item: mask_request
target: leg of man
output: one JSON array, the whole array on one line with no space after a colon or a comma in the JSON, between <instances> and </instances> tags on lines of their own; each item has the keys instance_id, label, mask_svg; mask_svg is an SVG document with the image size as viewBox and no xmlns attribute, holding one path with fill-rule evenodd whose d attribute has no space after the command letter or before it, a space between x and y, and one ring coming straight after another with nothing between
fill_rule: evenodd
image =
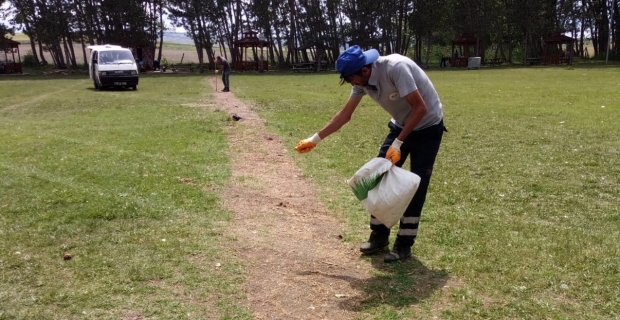
<instances>
[{"instance_id":1,"label":"leg of man","mask_svg":"<svg viewBox=\"0 0 620 320\"><path fill-rule=\"evenodd\" d=\"M414 196L400 221L399 230L396 241L394 245L394 250L385 257L385 262L390 262L408 258L411 254L410 250L415 241L417 234L421 215L431 177L434 164L441 142L444 129L443 121L438 124L422 130L412 132L406 139L401 147L401 154L410 154L411 172L417 174L421 179L420 184ZM404 161L401 156L401 161L396 165L402 165Z\"/></svg>"},{"instance_id":2,"label":"leg of man","mask_svg":"<svg viewBox=\"0 0 620 320\"><path fill-rule=\"evenodd\" d=\"M229 91L229 79L230 73L228 72L224 72L223 76L223 80L225 88L224 89L225 91Z\"/></svg>"}]
</instances>

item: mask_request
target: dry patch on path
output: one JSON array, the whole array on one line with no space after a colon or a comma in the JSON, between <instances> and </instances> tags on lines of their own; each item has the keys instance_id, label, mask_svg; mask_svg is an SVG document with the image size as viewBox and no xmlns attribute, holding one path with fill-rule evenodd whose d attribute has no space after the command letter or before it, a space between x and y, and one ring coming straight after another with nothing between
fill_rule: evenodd
<instances>
[{"instance_id":1,"label":"dry patch on path","mask_svg":"<svg viewBox=\"0 0 620 320\"><path fill-rule=\"evenodd\" d=\"M340 232L342 226L319 200L313 186L305 180L300 169L294 166L286 148L277 136L270 134L264 126L264 121L243 102L239 100L231 93L217 92L215 96L215 107L231 115L238 114L243 118L228 130L232 176L229 186L222 195L227 208L234 212L232 227L228 232L238 240L231 250L245 262L250 272L245 287L249 307L258 319L349 319L359 316L358 310L367 293L360 289L369 280L371 265L360 258L357 249L341 241ZM209 86L214 87L213 78L208 78Z\"/></svg>"}]
</instances>

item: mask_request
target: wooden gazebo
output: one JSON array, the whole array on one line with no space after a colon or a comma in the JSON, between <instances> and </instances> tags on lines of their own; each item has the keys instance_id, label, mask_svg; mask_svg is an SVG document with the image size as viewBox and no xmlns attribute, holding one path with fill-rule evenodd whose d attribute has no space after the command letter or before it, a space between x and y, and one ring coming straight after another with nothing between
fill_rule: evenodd
<instances>
[{"instance_id":1,"label":"wooden gazebo","mask_svg":"<svg viewBox=\"0 0 620 320\"><path fill-rule=\"evenodd\" d=\"M4 47L4 52L2 56L2 51L0 51L0 59L4 58L4 60L0 60L0 74L23 73L22 69L21 58L19 48L20 43L16 41L6 38L0 38L0 47ZM15 58L17 53L17 59Z\"/></svg>"},{"instance_id":2,"label":"wooden gazebo","mask_svg":"<svg viewBox=\"0 0 620 320\"><path fill-rule=\"evenodd\" d=\"M292 57L292 71L299 71L304 70L311 71L318 71L327 70L328 58L328 54L327 47L323 44L318 42L314 42L306 45L291 49Z\"/></svg>"},{"instance_id":3,"label":"wooden gazebo","mask_svg":"<svg viewBox=\"0 0 620 320\"><path fill-rule=\"evenodd\" d=\"M573 45L575 41L573 38L562 34L553 34L543 39L545 44L544 48L543 57L543 63L548 65L571 64L573 57ZM565 48L562 47L565 45Z\"/></svg>"},{"instance_id":4,"label":"wooden gazebo","mask_svg":"<svg viewBox=\"0 0 620 320\"><path fill-rule=\"evenodd\" d=\"M270 42L261 39L257 36L258 32L252 30L248 30L242 33L243 37L238 40L233 42L233 51L237 54L233 54L233 68L237 71L268 71L268 60L264 53L264 48L270 48ZM251 56L248 56L247 49L251 49L250 52ZM258 51L260 48L260 54Z\"/></svg>"},{"instance_id":5,"label":"wooden gazebo","mask_svg":"<svg viewBox=\"0 0 620 320\"><path fill-rule=\"evenodd\" d=\"M484 54L485 50L483 41L479 38L474 36L471 34L465 33L460 36L452 41L452 52L450 60L450 65L454 67L467 67L468 59L470 57L480 57L483 62L484 60Z\"/></svg>"}]
</instances>

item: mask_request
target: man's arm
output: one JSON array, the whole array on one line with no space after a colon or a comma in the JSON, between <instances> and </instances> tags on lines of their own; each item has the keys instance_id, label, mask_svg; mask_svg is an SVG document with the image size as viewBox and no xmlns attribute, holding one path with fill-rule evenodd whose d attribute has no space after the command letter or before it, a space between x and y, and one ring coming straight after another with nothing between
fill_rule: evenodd
<instances>
[{"instance_id":1,"label":"man's arm","mask_svg":"<svg viewBox=\"0 0 620 320\"><path fill-rule=\"evenodd\" d=\"M361 100L362 96L351 96L348 100L344 107L335 115L325 127L318 132L319 136L323 139L328 136L337 131L343 126L350 121L353 113Z\"/></svg>"},{"instance_id":2,"label":"man's arm","mask_svg":"<svg viewBox=\"0 0 620 320\"><path fill-rule=\"evenodd\" d=\"M403 142L407 137L410 134L427 112L427 107L418 89L405 96L405 99L411 107L412 109L405 121L404 127L399 135L388 149L385 157L392 162L395 166L399 161L401 157L401 153L400 148Z\"/></svg>"},{"instance_id":3,"label":"man's arm","mask_svg":"<svg viewBox=\"0 0 620 320\"><path fill-rule=\"evenodd\" d=\"M415 90L405 96L405 99L412 108L412 110L408 116L401 132L397 138L402 141L409 135L421 120L425 116L427 112L427 108L425 103L422 97L419 92L419 90Z\"/></svg>"},{"instance_id":4,"label":"man's arm","mask_svg":"<svg viewBox=\"0 0 620 320\"><path fill-rule=\"evenodd\" d=\"M353 113L361 100L362 96L351 96L343 108L335 115L332 118L325 127L311 137L300 141L295 148L296 151L300 153L305 153L309 152L323 139L337 131L351 119Z\"/></svg>"}]
</instances>

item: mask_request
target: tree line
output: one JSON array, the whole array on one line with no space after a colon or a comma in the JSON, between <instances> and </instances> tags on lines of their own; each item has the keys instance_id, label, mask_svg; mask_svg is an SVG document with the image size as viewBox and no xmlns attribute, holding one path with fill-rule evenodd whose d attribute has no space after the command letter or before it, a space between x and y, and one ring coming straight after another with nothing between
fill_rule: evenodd
<instances>
[{"instance_id":1,"label":"tree line","mask_svg":"<svg viewBox=\"0 0 620 320\"><path fill-rule=\"evenodd\" d=\"M355 44L379 49L382 54L398 53L410 56L419 62L428 63L433 45L449 47L452 40L463 34L476 36L494 56L513 62L516 52L521 52L520 57L539 54L543 49L543 39L551 33L567 34L577 40L574 50L576 56L604 57L610 44L610 57L617 57L620 46L620 0L397 0L387 1L363 0L0 0L0 17L12 17L7 24L0 24L0 31L4 34L18 29L29 36L32 55L37 63L53 63L57 68L77 67L79 60L86 61L88 45L111 43L134 48L145 48L152 51L152 56L159 61L162 56L163 33L167 27L165 21L171 21L173 27L183 27L194 42L200 65L213 63L215 56L222 54L233 60L239 59L239 51L219 52L224 48L231 48L247 29L256 30L261 38L269 42L267 57L273 66L287 66L294 62L294 49L309 44L317 44L325 48L326 58L331 64L343 48ZM53 61L45 61L44 51L49 52ZM586 52L585 43L590 43L594 52Z\"/></svg>"}]
</instances>

